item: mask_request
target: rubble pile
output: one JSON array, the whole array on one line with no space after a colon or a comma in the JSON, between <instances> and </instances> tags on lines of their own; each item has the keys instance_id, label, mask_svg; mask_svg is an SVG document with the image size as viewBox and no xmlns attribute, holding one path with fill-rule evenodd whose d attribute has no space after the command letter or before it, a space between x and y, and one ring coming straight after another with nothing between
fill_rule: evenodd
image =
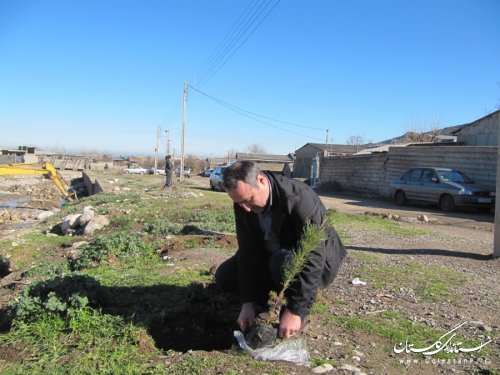
<instances>
[{"instance_id":1,"label":"rubble pile","mask_svg":"<svg viewBox=\"0 0 500 375\"><path fill-rule=\"evenodd\" d=\"M105 226L109 225L109 220L103 215L95 215L94 207L90 206L83 207L83 212L79 214L71 214L65 217L64 219L58 226L62 234L70 236L73 235L88 235L92 234L95 230L99 230Z\"/></svg>"}]
</instances>

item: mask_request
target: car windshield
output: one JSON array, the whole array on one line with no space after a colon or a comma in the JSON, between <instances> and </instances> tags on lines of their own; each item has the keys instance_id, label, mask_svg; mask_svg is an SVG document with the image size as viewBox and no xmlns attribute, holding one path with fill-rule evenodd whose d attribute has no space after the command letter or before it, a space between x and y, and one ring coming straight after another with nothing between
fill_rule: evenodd
<instances>
[{"instance_id":1,"label":"car windshield","mask_svg":"<svg viewBox=\"0 0 500 375\"><path fill-rule=\"evenodd\" d=\"M441 180L445 182L466 183L474 183L474 181L463 173L457 170L438 170L436 171L440 179Z\"/></svg>"}]
</instances>

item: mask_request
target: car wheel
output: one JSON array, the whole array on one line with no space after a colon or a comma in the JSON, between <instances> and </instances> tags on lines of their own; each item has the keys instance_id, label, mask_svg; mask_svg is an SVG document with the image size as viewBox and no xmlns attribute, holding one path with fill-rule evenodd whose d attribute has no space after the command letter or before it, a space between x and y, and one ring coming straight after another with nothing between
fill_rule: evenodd
<instances>
[{"instance_id":1,"label":"car wheel","mask_svg":"<svg viewBox=\"0 0 500 375\"><path fill-rule=\"evenodd\" d=\"M123 173L127 174L130 172L128 171L126 171Z\"/></svg>"},{"instance_id":2,"label":"car wheel","mask_svg":"<svg viewBox=\"0 0 500 375\"><path fill-rule=\"evenodd\" d=\"M219 192L222 192L223 191L222 184L223 183L219 182L218 187Z\"/></svg>"},{"instance_id":3,"label":"car wheel","mask_svg":"<svg viewBox=\"0 0 500 375\"><path fill-rule=\"evenodd\" d=\"M445 194L440 198L439 205L442 210L447 212L451 212L455 210L455 205L453 197L451 195Z\"/></svg>"},{"instance_id":4,"label":"car wheel","mask_svg":"<svg viewBox=\"0 0 500 375\"><path fill-rule=\"evenodd\" d=\"M395 200L396 204L401 205L405 205L407 202L407 200L404 192L400 190L396 192L395 196Z\"/></svg>"},{"instance_id":5,"label":"car wheel","mask_svg":"<svg viewBox=\"0 0 500 375\"><path fill-rule=\"evenodd\" d=\"M211 181L210 184L210 188L212 191L216 189L215 188L212 183Z\"/></svg>"}]
</instances>

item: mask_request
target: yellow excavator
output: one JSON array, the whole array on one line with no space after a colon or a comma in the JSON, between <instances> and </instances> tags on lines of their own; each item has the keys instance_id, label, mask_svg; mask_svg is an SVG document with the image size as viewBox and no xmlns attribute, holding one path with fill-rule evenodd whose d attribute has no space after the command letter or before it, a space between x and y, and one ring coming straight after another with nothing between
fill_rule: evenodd
<instances>
[{"instance_id":1,"label":"yellow excavator","mask_svg":"<svg viewBox=\"0 0 500 375\"><path fill-rule=\"evenodd\" d=\"M57 171L54 166L49 163L43 163L41 168L39 164L0 164L0 176L5 175L42 175L49 179L51 179L61 192L65 199L69 200L73 200L77 199L76 192L72 191L69 186L63 178Z\"/></svg>"}]
</instances>

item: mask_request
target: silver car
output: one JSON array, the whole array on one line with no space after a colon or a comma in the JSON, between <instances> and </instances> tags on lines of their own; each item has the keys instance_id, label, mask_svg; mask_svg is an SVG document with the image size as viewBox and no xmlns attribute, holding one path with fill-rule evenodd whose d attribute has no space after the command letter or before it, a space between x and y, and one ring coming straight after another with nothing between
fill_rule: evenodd
<instances>
[{"instance_id":1,"label":"silver car","mask_svg":"<svg viewBox=\"0 0 500 375\"><path fill-rule=\"evenodd\" d=\"M392 196L398 205L403 205L411 201L417 201L438 204L443 211L453 211L457 207L474 207L481 211L489 211L494 207L495 201L495 193L478 185L470 178L460 171L447 168L427 167L422 167L418 168L413 168L404 173L399 179L393 180L390 184Z\"/></svg>"},{"instance_id":2,"label":"silver car","mask_svg":"<svg viewBox=\"0 0 500 375\"><path fill-rule=\"evenodd\" d=\"M148 170L144 168L140 167L131 167L123 170L124 173L127 174L143 174L148 173Z\"/></svg>"},{"instance_id":3,"label":"silver car","mask_svg":"<svg viewBox=\"0 0 500 375\"><path fill-rule=\"evenodd\" d=\"M210 186L211 190L215 190L216 189L219 191L223 191L225 190L222 184L223 176L224 172L227 168L227 166L221 166L219 165L214 169L210 176Z\"/></svg>"}]
</instances>

